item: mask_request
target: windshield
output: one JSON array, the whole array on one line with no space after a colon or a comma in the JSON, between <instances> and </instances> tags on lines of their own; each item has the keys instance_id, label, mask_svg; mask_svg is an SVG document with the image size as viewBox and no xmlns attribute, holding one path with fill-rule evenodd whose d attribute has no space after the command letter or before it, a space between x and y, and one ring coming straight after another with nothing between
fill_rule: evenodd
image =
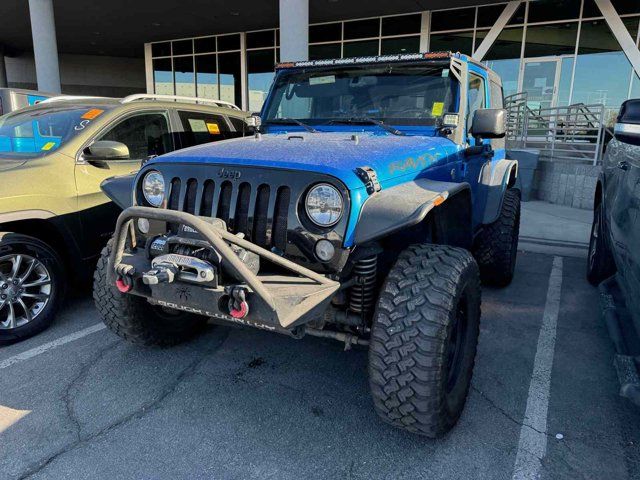
<instances>
[{"instance_id":1,"label":"windshield","mask_svg":"<svg viewBox=\"0 0 640 480\"><path fill-rule=\"evenodd\" d=\"M5 115L0 118L0 156L7 158L35 158L43 156L56 150L77 135L102 114L112 107L104 105L97 107L82 106L62 107L58 105L49 109L30 109Z\"/></svg>"},{"instance_id":2,"label":"windshield","mask_svg":"<svg viewBox=\"0 0 640 480\"><path fill-rule=\"evenodd\" d=\"M345 121L359 122L365 119L373 119L394 125L435 125L437 118L448 112L456 111L457 82L446 65L395 66L381 65L382 66L343 67L318 71L281 71L276 78L270 103L265 109L263 121L267 123L286 123L294 119L309 124L327 124Z\"/></svg>"}]
</instances>

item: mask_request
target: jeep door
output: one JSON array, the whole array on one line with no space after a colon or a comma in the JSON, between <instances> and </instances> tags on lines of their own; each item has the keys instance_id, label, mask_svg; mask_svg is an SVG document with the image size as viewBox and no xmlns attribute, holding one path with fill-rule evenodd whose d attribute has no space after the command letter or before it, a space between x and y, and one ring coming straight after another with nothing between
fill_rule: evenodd
<instances>
[{"instance_id":1,"label":"jeep door","mask_svg":"<svg viewBox=\"0 0 640 480\"><path fill-rule=\"evenodd\" d=\"M84 238L83 242L87 258L96 255L112 234L116 221L121 209L109 200L100 189L100 185L106 178L137 172L143 162L151 158L174 150L174 143L171 132L168 112L162 108L126 114L99 131L86 145L105 140L119 142L127 146L129 151L129 158L114 160L96 160L90 159L86 148L78 154L76 166L76 181L78 193L78 205Z\"/></svg>"}]
</instances>

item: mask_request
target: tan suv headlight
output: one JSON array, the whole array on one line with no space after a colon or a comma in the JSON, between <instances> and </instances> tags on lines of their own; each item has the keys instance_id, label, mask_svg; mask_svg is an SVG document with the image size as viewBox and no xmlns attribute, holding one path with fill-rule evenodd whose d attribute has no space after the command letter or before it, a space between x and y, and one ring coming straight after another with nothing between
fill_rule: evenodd
<instances>
[{"instance_id":1,"label":"tan suv headlight","mask_svg":"<svg viewBox=\"0 0 640 480\"><path fill-rule=\"evenodd\" d=\"M142 190L145 200L151 205L155 207L161 206L164 200L165 194L165 182L161 173L157 171L151 171L144 175L142 186Z\"/></svg>"}]
</instances>

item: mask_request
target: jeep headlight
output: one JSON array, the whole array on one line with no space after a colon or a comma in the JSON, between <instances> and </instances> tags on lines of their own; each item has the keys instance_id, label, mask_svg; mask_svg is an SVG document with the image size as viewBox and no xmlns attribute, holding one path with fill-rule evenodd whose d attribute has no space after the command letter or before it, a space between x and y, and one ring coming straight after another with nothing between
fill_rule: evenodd
<instances>
[{"instance_id":1,"label":"jeep headlight","mask_svg":"<svg viewBox=\"0 0 640 480\"><path fill-rule=\"evenodd\" d=\"M163 176L160 172L154 170L149 172L144 176L142 184L142 190L145 200L151 205L158 208L164 200L165 192L165 182Z\"/></svg>"},{"instance_id":2,"label":"jeep headlight","mask_svg":"<svg viewBox=\"0 0 640 480\"><path fill-rule=\"evenodd\" d=\"M342 196L338 190L330 184L323 183L314 186L307 194L305 202L306 213L312 222L321 227L327 227L335 225L341 218L343 211L343 201Z\"/></svg>"}]
</instances>

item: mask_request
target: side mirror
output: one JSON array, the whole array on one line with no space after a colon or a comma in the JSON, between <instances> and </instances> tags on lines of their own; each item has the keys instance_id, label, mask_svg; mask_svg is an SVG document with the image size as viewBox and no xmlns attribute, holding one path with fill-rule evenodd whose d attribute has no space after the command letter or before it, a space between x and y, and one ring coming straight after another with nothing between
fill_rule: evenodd
<instances>
[{"instance_id":1,"label":"side mirror","mask_svg":"<svg viewBox=\"0 0 640 480\"><path fill-rule=\"evenodd\" d=\"M624 102L620 109L614 129L614 135L616 139L622 142L634 145L640 145L640 99L632 99Z\"/></svg>"},{"instance_id":2,"label":"side mirror","mask_svg":"<svg viewBox=\"0 0 640 480\"><path fill-rule=\"evenodd\" d=\"M486 139L503 138L506 134L506 122L507 114L505 109L479 109L475 111L471 128L471 133L475 138Z\"/></svg>"},{"instance_id":3,"label":"side mirror","mask_svg":"<svg viewBox=\"0 0 640 480\"><path fill-rule=\"evenodd\" d=\"M97 141L84 149L83 153L85 159L89 161L94 160L126 160L130 159L130 155L128 147L120 142L103 140L101 141Z\"/></svg>"},{"instance_id":4,"label":"side mirror","mask_svg":"<svg viewBox=\"0 0 640 480\"><path fill-rule=\"evenodd\" d=\"M252 113L251 116L250 116L245 119L245 123L250 127L255 128L259 128L261 124L261 117L256 113Z\"/></svg>"}]
</instances>

